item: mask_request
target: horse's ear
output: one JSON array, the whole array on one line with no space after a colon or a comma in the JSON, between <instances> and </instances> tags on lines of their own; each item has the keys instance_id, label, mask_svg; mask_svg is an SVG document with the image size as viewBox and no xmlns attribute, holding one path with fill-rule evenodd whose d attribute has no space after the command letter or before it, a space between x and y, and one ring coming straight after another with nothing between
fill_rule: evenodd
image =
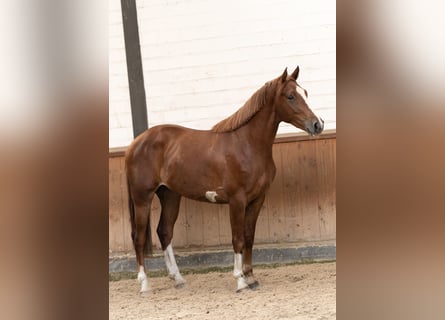
<instances>
[{"instance_id":1,"label":"horse's ear","mask_svg":"<svg viewBox=\"0 0 445 320\"><path fill-rule=\"evenodd\" d=\"M297 80L299 72L299 66L297 66L297 67L291 75L292 78L296 80Z\"/></svg>"},{"instance_id":2,"label":"horse's ear","mask_svg":"<svg viewBox=\"0 0 445 320\"><path fill-rule=\"evenodd\" d=\"M282 75L281 76L281 81L284 82L286 81L288 75L287 74L287 67L286 67Z\"/></svg>"}]
</instances>

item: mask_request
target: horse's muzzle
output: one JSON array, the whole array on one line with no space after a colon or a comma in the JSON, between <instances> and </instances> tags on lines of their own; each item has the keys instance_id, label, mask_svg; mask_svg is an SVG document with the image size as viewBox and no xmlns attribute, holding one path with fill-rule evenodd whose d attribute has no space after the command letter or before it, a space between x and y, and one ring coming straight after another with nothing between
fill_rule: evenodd
<instances>
[{"instance_id":1,"label":"horse's muzzle","mask_svg":"<svg viewBox=\"0 0 445 320\"><path fill-rule=\"evenodd\" d=\"M314 135L320 134L323 131L324 127L324 122L321 118L317 118L315 119L306 121L306 130L309 134Z\"/></svg>"}]
</instances>

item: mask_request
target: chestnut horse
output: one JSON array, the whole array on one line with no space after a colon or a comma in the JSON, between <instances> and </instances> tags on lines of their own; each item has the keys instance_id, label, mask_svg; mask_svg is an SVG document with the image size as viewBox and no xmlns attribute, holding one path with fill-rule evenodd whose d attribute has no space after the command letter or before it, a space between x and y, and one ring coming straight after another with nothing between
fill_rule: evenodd
<instances>
[{"instance_id":1,"label":"chestnut horse","mask_svg":"<svg viewBox=\"0 0 445 320\"><path fill-rule=\"evenodd\" d=\"M144 268L144 248L151 240L149 219L152 200L155 194L159 197L162 209L157 231L164 254L166 265L170 278L175 280L177 287L182 287L185 282L180 273L176 263L171 243L175 221L177 220L181 197L212 203L223 203L229 205L230 219L234 257L234 269L233 274L237 281L237 291L258 286L258 282L254 278L252 268L252 250L257 219L268 189L275 175L276 170L272 155L272 147L279 123L283 121L303 130L312 135L321 133L323 129L323 120L319 119L309 108L307 102L307 91L296 83L299 72L299 66L289 76L286 69L282 75L264 85L237 111L233 115L218 123L209 131L195 130L175 125L160 125L149 129L138 136L129 147L126 154L126 169L130 198L130 210L133 241L139 270L138 279L141 284L141 292L147 292L149 288Z\"/></svg>"}]
</instances>

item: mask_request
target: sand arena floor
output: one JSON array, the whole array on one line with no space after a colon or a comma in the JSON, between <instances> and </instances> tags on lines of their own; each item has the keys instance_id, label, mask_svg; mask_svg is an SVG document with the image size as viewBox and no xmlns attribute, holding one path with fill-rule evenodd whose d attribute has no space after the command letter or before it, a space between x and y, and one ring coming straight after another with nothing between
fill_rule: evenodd
<instances>
[{"instance_id":1,"label":"sand arena floor","mask_svg":"<svg viewBox=\"0 0 445 320\"><path fill-rule=\"evenodd\" d=\"M235 292L236 282L230 271L224 272L212 272L201 274L187 274L183 276L187 282L185 287L181 289L174 289L174 282L166 277L155 277L149 278L151 293L145 296L139 294L139 284L136 279L129 279L109 282L109 319L116 319L239 319L336 319L336 262L324 263L300 264L268 268L254 267L254 273L261 286L256 291L248 290L239 293Z\"/></svg>"}]
</instances>

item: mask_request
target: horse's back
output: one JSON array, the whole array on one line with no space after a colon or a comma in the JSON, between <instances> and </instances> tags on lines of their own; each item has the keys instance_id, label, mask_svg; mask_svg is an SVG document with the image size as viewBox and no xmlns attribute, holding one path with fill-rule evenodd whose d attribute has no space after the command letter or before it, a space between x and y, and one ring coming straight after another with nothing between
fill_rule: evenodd
<instances>
[{"instance_id":1,"label":"horse's back","mask_svg":"<svg viewBox=\"0 0 445 320\"><path fill-rule=\"evenodd\" d=\"M135 138L128 148L126 155L127 159L132 159L147 156L147 152L163 148L176 141L185 135L196 134L201 131L184 127L177 125L159 125L148 129Z\"/></svg>"},{"instance_id":2,"label":"horse's back","mask_svg":"<svg viewBox=\"0 0 445 320\"><path fill-rule=\"evenodd\" d=\"M139 164L155 166L157 162L162 161L164 157L172 156L172 153L176 153L179 151L194 152L201 150L211 139L209 137L215 135L208 131L191 129L177 125L158 125L147 130L134 139L128 148L126 154L126 162L127 168Z\"/></svg>"}]
</instances>

